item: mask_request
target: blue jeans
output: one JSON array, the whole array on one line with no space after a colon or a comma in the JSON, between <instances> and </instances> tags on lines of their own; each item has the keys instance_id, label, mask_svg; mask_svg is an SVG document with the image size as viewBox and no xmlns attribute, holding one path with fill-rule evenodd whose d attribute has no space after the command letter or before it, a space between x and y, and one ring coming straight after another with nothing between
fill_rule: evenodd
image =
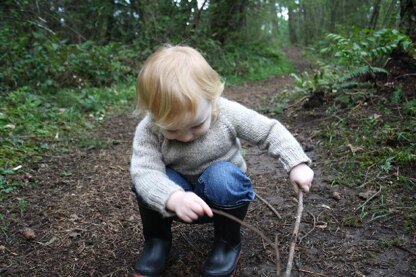
<instances>
[{"instance_id":1,"label":"blue jeans","mask_svg":"<svg viewBox=\"0 0 416 277\"><path fill-rule=\"evenodd\" d=\"M196 182L191 182L187 180L178 173L172 169L167 168L166 173L171 180L180 186L186 191L192 191L205 201L221 207L233 207L246 202L250 202L254 199L255 194L252 188L251 180L235 165L229 162L216 162L210 166L201 174Z\"/></svg>"},{"instance_id":2,"label":"blue jeans","mask_svg":"<svg viewBox=\"0 0 416 277\"><path fill-rule=\"evenodd\" d=\"M221 161L212 164L200 175L197 181L192 182L184 178L181 174L170 168L166 168L166 173L170 180L171 180L181 187L186 191L192 191L209 204L224 208L231 208L247 202L251 202L255 198L255 194L253 190L251 181L241 169L232 163ZM138 195L133 186L133 190L135 193L139 204L143 204L146 205L140 195Z\"/></svg>"}]
</instances>

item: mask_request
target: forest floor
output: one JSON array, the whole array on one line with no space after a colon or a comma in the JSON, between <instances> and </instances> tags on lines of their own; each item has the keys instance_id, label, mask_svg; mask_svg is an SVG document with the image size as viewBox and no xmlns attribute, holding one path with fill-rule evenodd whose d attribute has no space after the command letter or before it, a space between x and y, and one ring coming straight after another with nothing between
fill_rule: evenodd
<instances>
[{"instance_id":1,"label":"forest floor","mask_svg":"<svg viewBox=\"0 0 416 277\"><path fill-rule=\"evenodd\" d=\"M135 199L130 189L129 165L133 132L139 119L128 114L120 114L106 119L91 139L91 148L73 148L69 153L56 153L33 165L31 173L25 175L31 185L13 193L2 205L7 225L1 234L0 247L0 276L129 276L132 272L132 267L143 246L140 217ZM414 246L416 237L405 230L397 214L377 220L368 220L362 224L351 224L358 215L357 211L364 200L357 195L362 191L352 188L330 186L319 147L313 139L313 133L325 117L322 111L293 107L290 115L267 113L271 117L277 118L288 127L302 144L309 156L313 159L316 176L312 189L304 198L304 209L300 229L300 240L297 245L294 260L293 276L414 276L415 258ZM278 236L280 257L283 270L286 265L297 206L296 197L280 164L258 148L244 144L249 176L252 180L256 193L276 209L280 215L281 219L258 197L251 204L245 221L261 231L273 241ZM172 227L174 236L170 260L164 276L198 276L205 257L209 251L213 235L212 224L192 225L175 222ZM243 226L243 247L236 276L276 276L275 253L257 234ZM288 75L226 88L224 95L254 109L267 105L276 94L293 84ZM298 51L292 50L287 52L299 72L309 69L309 65ZM25 226L34 232L34 238L28 240L22 233ZM25 207L16 204L18 197L26 199Z\"/></svg>"}]
</instances>

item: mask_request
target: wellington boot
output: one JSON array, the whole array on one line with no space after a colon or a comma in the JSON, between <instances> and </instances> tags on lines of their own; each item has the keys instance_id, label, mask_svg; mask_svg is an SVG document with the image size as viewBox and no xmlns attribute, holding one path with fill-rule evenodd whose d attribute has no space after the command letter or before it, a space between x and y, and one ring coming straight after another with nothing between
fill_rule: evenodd
<instances>
[{"instance_id":1,"label":"wellington boot","mask_svg":"<svg viewBox=\"0 0 416 277\"><path fill-rule=\"evenodd\" d=\"M143 250L141 256L137 261L134 268L135 273L134 276L158 276L162 274L166 267L172 242L171 224L173 219L169 218L163 218L161 214L143 205L139 205L140 213L141 216L145 241Z\"/></svg>"},{"instance_id":2,"label":"wellington boot","mask_svg":"<svg viewBox=\"0 0 416 277\"><path fill-rule=\"evenodd\" d=\"M236 268L240 254L241 248L241 235L240 230L241 224L222 215L214 214L214 232L215 236L213 248L209 254L207 259L203 267L203 276L208 277L223 277L232 276ZM235 217L243 221L248 209L249 203L245 203L235 207L228 208L220 207L214 207Z\"/></svg>"}]
</instances>

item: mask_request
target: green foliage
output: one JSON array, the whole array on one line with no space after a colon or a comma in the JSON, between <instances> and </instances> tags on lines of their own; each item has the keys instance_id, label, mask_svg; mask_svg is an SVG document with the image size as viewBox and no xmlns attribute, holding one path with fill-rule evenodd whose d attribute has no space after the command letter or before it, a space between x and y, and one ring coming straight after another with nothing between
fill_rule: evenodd
<instances>
[{"instance_id":1,"label":"green foliage","mask_svg":"<svg viewBox=\"0 0 416 277\"><path fill-rule=\"evenodd\" d=\"M295 90L299 92L306 93L324 92L338 103L342 106L354 105L360 100L364 99L371 90L368 87L368 82L372 82L380 75L388 75L390 72L378 66L384 64L389 55L395 50L406 51L410 53L414 51L414 47L410 39L396 30L384 29L376 31L367 29L363 30L354 30L349 38L336 34L328 34L327 46L322 48L321 53L325 55L328 64L323 64L311 74L306 72L300 75L292 74L296 86ZM353 88L359 90L355 92L344 92ZM360 89L365 89L367 93L363 93ZM333 55L328 59L329 54Z\"/></svg>"},{"instance_id":2,"label":"green foliage","mask_svg":"<svg viewBox=\"0 0 416 277\"><path fill-rule=\"evenodd\" d=\"M393 51L406 51L414 54L414 46L407 37L394 30L386 30L374 31L364 30L354 32L348 37L333 34L329 35L328 46L323 47L322 53L327 57L327 64L321 64L319 68L312 73L292 74L296 86L295 93L302 95L312 95L318 92L325 95L325 104L326 112L331 115L328 120L324 120L315 135L323 152L327 155L326 167L333 186L349 186L377 196L371 201L364 201L356 207L357 215L351 215L344 220L346 225L376 220L390 215L392 205L402 205L402 203L393 203L392 195L402 195L404 203L412 200L406 194L416 186L415 179L411 173L416 163L416 138L414 134L416 130L416 101L412 94L405 93L400 85L384 88L375 83L377 76L390 74L381 67ZM407 217L414 222L415 212ZM333 55L328 59L329 54Z\"/></svg>"},{"instance_id":3,"label":"green foliage","mask_svg":"<svg viewBox=\"0 0 416 277\"><path fill-rule=\"evenodd\" d=\"M345 82L349 81L349 80L357 78L361 76L371 75L374 79L375 78L375 74L380 73L388 75L390 73L386 70L382 68L370 66L359 66L354 68L353 68L349 71L340 77L340 78L335 82L341 86L345 86Z\"/></svg>"},{"instance_id":4,"label":"green foliage","mask_svg":"<svg viewBox=\"0 0 416 277\"><path fill-rule=\"evenodd\" d=\"M68 44L51 34L46 35L42 32L24 33L17 33L5 27L0 29L0 52L4 53L0 57L0 81L2 85L0 94L25 86L39 92L52 92L65 87L73 87L82 88L86 87L110 85L116 82L125 81L134 74L137 69L133 67L135 60L140 57L134 49L117 43L112 43L102 46L97 45L92 42L87 42L79 44Z\"/></svg>"},{"instance_id":5,"label":"green foliage","mask_svg":"<svg viewBox=\"0 0 416 277\"><path fill-rule=\"evenodd\" d=\"M134 87L117 86L106 88L92 88L59 90L59 94L50 94L40 95L34 94L30 88L26 87L16 90L1 98L2 105L0 109L0 163L3 168L10 168L39 157L46 151L52 151L58 142L69 141L73 135L89 127L91 123L102 121L105 115L115 107L120 106L126 107L130 103L131 107L134 96Z\"/></svg>"},{"instance_id":6,"label":"green foliage","mask_svg":"<svg viewBox=\"0 0 416 277\"><path fill-rule=\"evenodd\" d=\"M416 139L414 135L416 128L416 118L399 114L393 115L389 109L402 110L400 103L393 105L382 104L377 112L369 116L367 115L374 107L363 107L359 110L346 112L337 116L332 120L323 122L315 135L319 140L322 151L328 155L326 165L329 169L328 176L332 176L332 185L353 187L365 191L380 191L380 196L371 202L361 206L359 210L360 216L369 220L375 220L381 216L386 216L390 212L383 199L391 196L394 189L393 194L405 192L409 189L413 189L416 185L415 180L409 174L413 169L416 162Z\"/></svg>"},{"instance_id":7,"label":"green foliage","mask_svg":"<svg viewBox=\"0 0 416 277\"><path fill-rule=\"evenodd\" d=\"M6 194L10 193L16 189L18 189L20 186L21 185L15 182L9 182L5 179L7 175L11 175L15 172L13 170L9 169L5 169L1 167L0 168L0 197L2 194ZM0 198L1 200L1 196Z\"/></svg>"},{"instance_id":8,"label":"green foliage","mask_svg":"<svg viewBox=\"0 0 416 277\"><path fill-rule=\"evenodd\" d=\"M329 41L328 46L322 49L320 53L333 55L332 61L347 68L354 68L366 66L370 67L382 65L383 60L385 60L394 49L400 48L406 52L411 53L414 49L411 39L407 36L394 29L383 29L376 31L368 29L358 30L356 29L351 32L351 37L348 38L338 34L328 34L327 37Z\"/></svg>"},{"instance_id":9,"label":"green foliage","mask_svg":"<svg viewBox=\"0 0 416 277\"><path fill-rule=\"evenodd\" d=\"M295 91L306 94L318 92L322 92L330 90L337 81L340 78L334 69L333 66L329 65L320 64L320 67L311 74L307 72L300 73L300 75L293 73L289 75L294 79L295 83Z\"/></svg>"}]
</instances>

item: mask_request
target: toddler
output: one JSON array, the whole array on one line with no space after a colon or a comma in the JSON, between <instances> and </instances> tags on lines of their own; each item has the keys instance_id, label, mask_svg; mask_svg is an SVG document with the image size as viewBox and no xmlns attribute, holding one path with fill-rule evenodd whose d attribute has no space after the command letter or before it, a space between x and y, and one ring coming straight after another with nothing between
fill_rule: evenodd
<instances>
[{"instance_id":1,"label":"toddler","mask_svg":"<svg viewBox=\"0 0 416 277\"><path fill-rule=\"evenodd\" d=\"M151 276L160 275L166 267L172 240L171 225L173 219L189 223L213 222L214 228L213 246L202 268L202 276L231 276L235 270L241 249L240 224L221 215L213 214L211 207L225 212L243 220L247 212L248 206L255 196L250 179L246 175L246 163L241 153L240 138L269 151L270 156L280 159L289 175L295 190L309 191L314 174L308 165L311 161L305 154L299 144L286 128L277 121L266 117L233 101L228 100L220 96L224 88L221 78L197 50L186 46L174 46L166 45L148 57L138 76L137 85L137 105L139 110L146 112L144 119L138 124L134 137L131 164L132 188L138 201L145 242L143 251L134 268L136 276Z\"/></svg>"}]
</instances>

